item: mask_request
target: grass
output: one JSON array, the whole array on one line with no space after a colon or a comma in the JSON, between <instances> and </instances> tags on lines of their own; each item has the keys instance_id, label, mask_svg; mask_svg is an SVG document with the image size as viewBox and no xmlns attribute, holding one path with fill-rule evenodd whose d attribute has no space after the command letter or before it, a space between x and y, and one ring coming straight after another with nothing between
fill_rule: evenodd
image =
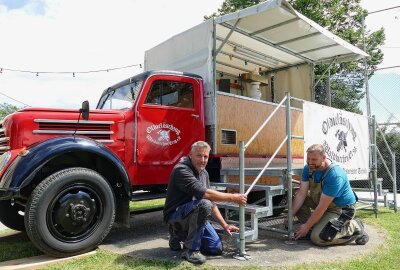
<instances>
[{"instance_id":1,"label":"grass","mask_svg":"<svg viewBox=\"0 0 400 270\"><path fill-rule=\"evenodd\" d=\"M85 257L80 259L75 259L66 263L62 263L51 265L40 269L64 270L87 269L113 269L117 270L134 269L144 269L148 270L163 269L190 269L191 265L185 262L183 263L179 262L155 260L151 259L133 259L130 257L125 256L116 254L106 250L100 249L95 254L89 257ZM181 264L183 268L180 267Z\"/></svg>"},{"instance_id":2,"label":"grass","mask_svg":"<svg viewBox=\"0 0 400 270\"><path fill-rule=\"evenodd\" d=\"M42 254L30 241L25 233L21 233L8 229L0 231L0 262L11 260L28 257L36 256Z\"/></svg>"},{"instance_id":3,"label":"grass","mask_svg":"<svg viewBox=\"0 0 400 270\"><path fill-rule=\"evenodd\" d=\"M310 264L303 264L283 267L273 267L268 269L333 269L337 270L358 269L368 270L369 269L399 269L400 261L400 230L398 230L398 224L400 224L400 215L386 208L380 208L378 217L376 220L372 211L358 211L357 215L367 223L379 227L387 232L388 240L378 249L367 255L361 256L345 262L336 263ZM206 264L202 266L195 266L183 261L170 261L143 259L137 259L113 253L99 248L97 254L79 259L75 259L67 262L48 266L40 269L61 269L65 270L86 269L115 269L119 270L130 269L196 269L219 269ZM4 254L5 246L10 246L7 253L14 253L31 252L36 249L30 244L28 239L25 239L25 244L21 246L18 251L10 245L19 244L24 241L15 241L16 243L5 242L6 244L1 240L0 250L0 254ZM142 209L150 206L145 202L135 203L133 207L131 204L131 210ZM164 200L157 200L158 202L153 201L150 208L163 206ZM240 268L248 270L253 269L262 269L261 267L255 266ZM237 269L240 267L230 268L223 267L226 269Z\"/></svg>"},{"instance_id":4,"label":"grass","mask_svg":"<svg viewBox=\"0 0 400 270\"><path fill-rule=\"evenodd\" d=\"M0 262L17 259L35 256L44 254L36 248L30 241L25 233L19 233L11 229L7 229L0 231ZM130 204L130 210L135 211L148 209L157 208L164 206L165 199L157 199L155 200L132 202Z\"/></svg>"},{"instance_id":5,"label":"grass","mask_svg":"<svg viewBox=\"0 0 400 270\"><path fill-rule=\"evenodd\" d=\"M165 199L157 199L153 200L141 201L134 202L130 202L130 210L133 211L140 211L140 210L156 208L163 207L165 202Z\"/></svg>"}]
</instances>

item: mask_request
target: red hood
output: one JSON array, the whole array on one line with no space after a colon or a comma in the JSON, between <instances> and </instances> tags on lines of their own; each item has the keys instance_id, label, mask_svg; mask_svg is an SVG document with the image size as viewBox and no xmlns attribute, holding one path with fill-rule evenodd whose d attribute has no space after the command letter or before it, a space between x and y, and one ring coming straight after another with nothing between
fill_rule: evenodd
<instances>
[{"instance_id":1,"label":"red hood","mask_svg":"<svg viewBox=\"0 0 400 270\"><path fill-rule=\"evenodd\" d=\"M18 111L21 112L44 112L63 113L79 113L79 109L71 109L51 108L38 108L28 107L30 108L25 108ZM119 115L123 116L124 114L124 112L120 110L103 110L93 109L95 110L90 110L90 114L95 113L93 114Z\"/></svg>"}]
</instances>

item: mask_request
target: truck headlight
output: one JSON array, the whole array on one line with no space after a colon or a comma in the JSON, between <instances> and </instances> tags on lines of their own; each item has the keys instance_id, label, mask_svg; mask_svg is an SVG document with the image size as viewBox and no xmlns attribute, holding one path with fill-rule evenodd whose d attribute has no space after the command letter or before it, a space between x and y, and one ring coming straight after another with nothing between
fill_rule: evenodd
<instances>
[{"instance_id":1,"label":"truck headlight","mask_svg":"<svg viewBox=\"0 0 400 270\"><path fill-rule=\"evenodd\" d=\"M0 174L2 171L3 170L10 159L11 155L11 151L8 151L6 152L1 155L0 156Z\"/></svg>"}]
</instances>

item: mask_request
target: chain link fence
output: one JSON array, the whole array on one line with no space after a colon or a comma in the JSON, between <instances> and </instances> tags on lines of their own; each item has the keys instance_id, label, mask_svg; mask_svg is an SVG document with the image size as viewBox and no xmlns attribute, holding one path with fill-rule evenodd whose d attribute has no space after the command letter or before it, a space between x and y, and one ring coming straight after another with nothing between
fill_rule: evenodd
<instances>
[{"instance_id":1,"label":"chain link fence","mask_svg":"<svg viewBox=\"0 0 400 270\"><path fill-rule=\"evenodd\" d=\"M377 162L378 194L383 196L387 192L400 191L400 182L397 180L395 186L394 181L400 173L400 105L397 103L400 96L400 67L395 67L375 71L368 81L368 85L369 99L367 99L364 81L364 72L329 76L325 75L315 89L316 93L316 102L344 110L362 114L368 116L368 104L369 102L370 115L375 117L376 125ZM351 181L353 188L368 191L371 195L371 200L373 200L374 185L370 179L363 180ZM373 160L371 156L370 160L371 168L373 168ZM360 98L360 103L354 101ZM316 77L316 81L321 78Z\"/></svg>"}]
</instances>

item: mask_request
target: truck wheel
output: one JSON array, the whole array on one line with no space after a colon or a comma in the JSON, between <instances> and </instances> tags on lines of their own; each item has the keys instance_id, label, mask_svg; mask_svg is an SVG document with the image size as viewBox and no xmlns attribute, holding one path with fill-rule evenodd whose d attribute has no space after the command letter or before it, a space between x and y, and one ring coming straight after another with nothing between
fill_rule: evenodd
<instances>
[{"instance_id":1,"label":"truck wheel","mask_svg":"<svg viewBox=\"0 0 400 270\"><path fill-rule=\"evenodd\" d=\"M24 212L25 208L21 205L17 204L12 205L10 200L2 201L4 200L0 201L0 222L2 223L9 228L14 230L21 231L25 231L24 219L24 215L22 215L18 212Z\"/></svg>"},{"instance_id":2,"label":"truck wheel","mask_svg":"<svg viewBox=\"0 0 400 270\"><path fill-rule=\"evenodd\" d=\"M58 257L64 257L84 253L93 249L99 245L109 232L113 224L115 215L115 198L112 189L106 180L99 174L92 170L84 168L69 168L57 172L51 175L44 180L35 188L30 197L27 204L25 218L25 225L28 236L37 248L50 255Z\"/></svg>"}]
</instances>

